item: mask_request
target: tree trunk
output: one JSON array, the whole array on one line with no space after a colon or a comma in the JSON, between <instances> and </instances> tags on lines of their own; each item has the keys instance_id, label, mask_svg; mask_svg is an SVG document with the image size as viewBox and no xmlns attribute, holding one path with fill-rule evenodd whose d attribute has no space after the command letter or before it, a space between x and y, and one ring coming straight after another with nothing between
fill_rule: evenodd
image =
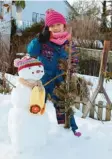
<instances>
[{"instance_id":1,"label":"tree trunk","mask_svg":"<svg viewBox=\"0 0 112 159\"><path fill-rule=\"evenodd\" d=\"M69 129L70 127L70 114L67 112L65 115L65 123L64 128Z\"/></svg>"}]
</instances>

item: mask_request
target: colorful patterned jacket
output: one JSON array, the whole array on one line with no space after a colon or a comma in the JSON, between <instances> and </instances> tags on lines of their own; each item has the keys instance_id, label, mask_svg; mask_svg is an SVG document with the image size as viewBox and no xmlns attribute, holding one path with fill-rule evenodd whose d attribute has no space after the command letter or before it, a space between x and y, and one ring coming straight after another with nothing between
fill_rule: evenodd
<instances>
[{"instance_id":1,"label":"colorful patterned jacket","mask_svg":"<svg viewBox=\"0 0 112 159\"><path fill-rule=\"evenodd\" d=\"M68 57L69 42L67 41L61 46L55 44L51 42L48 42L44 44L40 44L38 40L38 38L35 38L28 44L27 49L28 54L32 57L35 57L39 59L44 65L45 73L52 78L59 74L63 72L64 71L59 68L59 60L61 59L66 61ZM74 43L72 43L72 47L71 51L72 55L72 65L75 69L78 62L78 58L76 50ZM61 78L60 79L61 81Z\"/></svg>"}]
</instances>

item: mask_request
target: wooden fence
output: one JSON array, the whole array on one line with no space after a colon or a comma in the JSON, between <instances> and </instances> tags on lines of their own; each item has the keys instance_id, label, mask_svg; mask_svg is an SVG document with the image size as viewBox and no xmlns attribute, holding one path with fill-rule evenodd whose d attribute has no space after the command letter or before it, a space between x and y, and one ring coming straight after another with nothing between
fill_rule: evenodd
<instances>
[{"instance_id":1,"label":"wooden fence","mask_svg":"<svg viewBox=\"0 0 112 159\"><path fill-rule=\"evenodd\" d=\"M111 115L112 111L110 110L112 110L110 105L106 105L102 102L104 101L99 101L98 104L94 104L91 109L88 115L90 117L94 119L105 121L110 121L111 119ZM81 99L79 98L81 97L77 97L76 100L75 106L78 110L79 109L83 114L86 108L86 105L88 100L87 98Z\"/></svg>"},{"instance_id":2,"label":"wooden fence","mask_svg":"<svg viewBox=\"0 0 112 159\"><path fill-rule=\"evenodd\" d=\"M83 48L77 48L78 52L80 53L83 58L84 59L88 59L86 58L91 59L91 58L94 59L98 61L100 61L102 53L102 50L93 49ZM109 51L108 58L108 62L111 63L112 63L112 51Z\"/></svg>"}]
</instances>

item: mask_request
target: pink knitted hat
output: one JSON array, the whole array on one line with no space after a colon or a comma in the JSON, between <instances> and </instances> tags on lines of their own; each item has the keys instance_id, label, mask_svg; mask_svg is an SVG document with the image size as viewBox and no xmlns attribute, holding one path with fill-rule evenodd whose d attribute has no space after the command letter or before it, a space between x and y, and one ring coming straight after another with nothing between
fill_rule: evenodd
<instances>
[{"instance_id":1,"label":"pink knitted hat","mask_svg":"<svg viewBox=\"0 0 112 159\"><path fill-rule=\"evenodd\" d=\"M66 20L64 16L60 13L52 9L48 9L46 12L45 21L45 25L49 27L50 26L56 23L59 23L66 24Z\"/></svg>"},{"instance_id":2,"label":"pink knitted hat","mask_svg":"<svg viewBox=\"0 0 112 159\"><path fill-rule=\"evenodd\" d=\"M19 71L23 69L28 67L35 66L43 65L41 62L34 58L28 57L30 56L26 56L21 59L15 59L14 62L14 66L18 68L18 72Z\"/></svg>"}]
</instances>

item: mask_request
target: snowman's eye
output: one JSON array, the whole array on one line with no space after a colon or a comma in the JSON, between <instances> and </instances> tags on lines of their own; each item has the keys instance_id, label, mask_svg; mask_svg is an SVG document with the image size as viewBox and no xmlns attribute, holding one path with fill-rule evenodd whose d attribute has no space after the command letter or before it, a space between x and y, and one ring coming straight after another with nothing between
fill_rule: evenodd
<instances>
[{"instance_id":1,"label":"snowman's eye","mask_svg":"<svg viewBox=\"0 0 112 159\"><path fill-rule=\"evenodd\" d=\"M31 69L31 67L28 68Z\"/></svg>"},{"instance_id":2,"label":"snowman's eye","mask_svg":"<svg viewBox=\"0 0 112 159\"><path fill-rule=\"evenodd\" d=\"M38 66L41 67L41 65Z\"/></svg>"}]
</instances>

